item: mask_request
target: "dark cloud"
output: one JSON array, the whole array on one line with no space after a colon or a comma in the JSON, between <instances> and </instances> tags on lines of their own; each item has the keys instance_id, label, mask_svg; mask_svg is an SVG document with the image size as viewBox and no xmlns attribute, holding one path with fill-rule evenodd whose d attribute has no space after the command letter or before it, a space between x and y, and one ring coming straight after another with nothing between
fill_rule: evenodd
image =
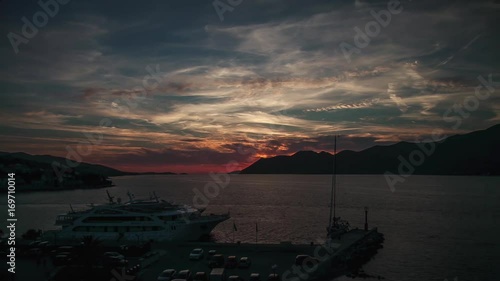
<instances>
[{"instance_id":1,"label":"dark cloud","mask_svg":"<svg viewBox=\"0 0 500 281\"><path fill-rule=\"evenodd\" d=\"M249 163L249 154L242 153L236 150L229 152L224 152L208 149L185 150L163 149L159 150L141 149L142 150L132 153L121 154L108 160L103 160L112 165L120 165L124 163L133 163L134 166L150 166L157 165L161 166L174 165L200 165L207 164L224 165L234 161L241 163Z\"/></svg>"},{"instance_id":2,"label":"dark cloud","mask_svg":"<svg viewBox=\"0 0 500 281\"><path fill-rule=\"evenodd\" d=\"M343 42L354 44L355 27L363 28L374 19L371 12L385 9L388 1L311 1L306 4L299 0L244 1L220 21L211 1L132 1L70 1L26 44L21 44L16 56L8 39L0 42L1 65L0 70L0 121L6 150L36 150L36 142L43 143L38 150L65 155L65 144L77 144L84 132L95 131L103 118L109 118L113 125L104 135L106 142L91 159L113 165L193 165L224 164L232 160L246 163L258 155L292 154L300 150L333 151L333 132L342 134L337 145L342 149L360 150L373 145L424 137L435 128L442 128L451 133L482 129L500 121L500 106L496 96L482 102L458 128L452 129L442 117L445 112L474 93L480 75L485 77L498 71L500 40L495 29L500 6L495 1L402 1L403 12L392 16L389 23L348 61L338 46ZM3 1L0 28L1 33L21 32L23 16L30 18L40 8L35 1ZM144 92L144 78L151 74L147 66L158 66L156 86ZM126 108L128 99L135 97L134 106L123 112L113 111L112 104Z\"/></svg>"}]
</instances>

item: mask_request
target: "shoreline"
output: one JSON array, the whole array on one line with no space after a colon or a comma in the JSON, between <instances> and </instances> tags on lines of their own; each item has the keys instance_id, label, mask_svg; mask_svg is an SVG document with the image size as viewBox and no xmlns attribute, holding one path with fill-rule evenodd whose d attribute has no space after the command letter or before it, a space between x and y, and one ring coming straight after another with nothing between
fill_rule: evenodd
<instances>
[{"instance_id":1,"label":"shoreline","mask_svg":"<svg viewBox=\"0 0 500 281\"><path fill-rule=\"evenodd\" d=\"M52 188L54 187L46 188L29 188L25 189L21 187L17 189L16 188L16 193L40 192L48 192L59 191L78 190L82 190L99 189L117 186L115 184L111 184L109 185L98 186L90 187L78 187L58 188Z\"/></svg>"}]
</instances>

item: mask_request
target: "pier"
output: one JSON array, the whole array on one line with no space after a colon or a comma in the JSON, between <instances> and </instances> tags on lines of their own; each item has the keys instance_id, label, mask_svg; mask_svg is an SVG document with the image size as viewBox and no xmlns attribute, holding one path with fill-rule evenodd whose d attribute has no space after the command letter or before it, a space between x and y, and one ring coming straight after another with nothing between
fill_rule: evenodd
<instances>
[{"instance_id":1,"label":"pier","mask_svg":"<svg viewBox=\"0 0 500 281\"><path fill-rule=\"evenodd\" d=\"M139 257L125 256L129 262L127 269L140 264L140 270L134 273L136 280L157 280L158 274L167 269L173 269L178 272L182 270L190 270L193 277L197 272L205 272L208 277L212 269L209 265L208 252L213 249L218 254L223 255L226 261L229 256L236 256L238 262L241 257L246 257L252 262L248 268L225 268L224 281L230 276L238 276L248 281L251 273L258 273L262 281L267 280L270 274L278 274L279 280L288 281L323 280L330 279L350 272L353 268L358 267L371 258L381 246L383 235L378 232L376 227L370 230L354 229L341 235L339 239L324 241L315 241L308 244L296 244L289 242L284 242L272 244L239 243L191 242L154 242L149 245L150 249L148 253ZM189 260L189 253L196 248L204 249L204 256L199 260ZM102 241L102 246L108 251L121 251L117 242ZM296 259L297 255L306 255L312 258L307 261L297 264ZM65 241L50 241L59 245L70 245Z\"/></svg>"}]
</instances>

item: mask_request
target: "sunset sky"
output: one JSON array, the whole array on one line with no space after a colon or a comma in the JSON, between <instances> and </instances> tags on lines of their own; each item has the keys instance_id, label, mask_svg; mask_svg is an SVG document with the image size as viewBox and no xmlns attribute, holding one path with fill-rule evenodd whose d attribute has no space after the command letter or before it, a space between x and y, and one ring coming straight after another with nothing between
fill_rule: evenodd
<instances>
[{"instance_id":1,"label":"sunset sky","mask_svg":"<svg viewBox=\"0 0 500 281\"><path fill-rule=\"evenodd\" d=\"M499 90L480 102L458 125L450 117L461 115L452 110L454 105L463 105L473 97L481 76L500 82L500 43L496 20L500 11L500 3L492 1L401 1L399 14L391 14L390 22L364 46L347 59L341 47L343 42L355 47L356 26L364 32L366 24L374 20L373 14L388 9L386 1L280 1L244 0L219 16L212 1L72 1L59 5L59 11L33 36L17 46L17 55L8 36L11 32L22 36L23 16L33 23L33 15L42 10L37 1L2 0L0 4L1 55L0 84L0 151L63 156L76 152L84 162L97 163L128 171L225 172L225 164L235 160L242 169L260 157L294 153L300 150L333 151L333 134L341 134L339 148L357 150L404 140L413 141L425 139L436 128L448 135L484 129L500 122Z\"/></svg>"}]
</instances>

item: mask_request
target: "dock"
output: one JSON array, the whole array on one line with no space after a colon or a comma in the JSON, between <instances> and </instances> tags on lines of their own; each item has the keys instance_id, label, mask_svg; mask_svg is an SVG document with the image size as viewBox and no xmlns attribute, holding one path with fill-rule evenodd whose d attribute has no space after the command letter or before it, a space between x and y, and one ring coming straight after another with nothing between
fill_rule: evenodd
<instances>
[{"instance_id":1,"label":"dock","mask_svg":"<svg viewBox=\"0 0 500 281\"><path fill-rule=\"evenodd\" d=\"M342 235L339 240L333 240L328 243L322 242L306 244L294 244L290 242L283 242L276 244L230 243L196 242L180 243L156 243L151 246L155 250L163 251L153 263L143 266L139 276L139 280L155 280L162 271L167 269L184 270L190 270L193 275L197 272L206 272L209 276L211 269L208 263L207 254L209 250L214 250L225 257L236 256L238 260L242 257L248 257L251 261L251 267L242 269L238 268L225 268L226 277L236 275L248 281L251 273L259 273L262 280L266 280L269 275L274 273L278 274L283 281L291 280L295 281L302 280L320 280L338 276L354 265L359 261L366 261L375 253L383 239L377 228L367 231L356 229ZM317 260L318 264L308 263L298 265L294 264L297 255L307 255ZM189 253L196 248L204 249L205 255L201 260L189 260Z\"/></svg>"},{"instance_id":2,"label":"dock","mask_svg":"<svg viewBox=\"0 0 500 281\"><path fill-rule=\"evenodd\" d=\"M327 240L326 237L320 237L315 241L305 244L296 244L286 241L274 244L254 243L180 242L168 242L154 241L148 244L149 251L141 256L125 256L129 263L127 270L135 266L141 269L133 272L135 280L157 280L158 275L167 269L173 269L178 272L182 270L190 270L193 277L197 272L204 272L209 276L212 269L209 265L208 252L214 250L226 258L230 256L236 256L238 262L241 257L247 257L251 262L250 268L225 268L223 280L235 275L247 281L252 273L259 273L261 281L267 281L270 274L278 274L281 281L289 281L330 280L338 276L354 272L376 254L377 250L382 247L383 235L375 228L369 230L353 229L343 234L339 238ZM122 252L120 247L126 245L134 245L132 241L101 241L102 251L111 251ZM51 239L56 237L55 232L48 232L43 237L55 246L70 246L78 247L80 240L66 241ZM192 250L198 248L204 249L204 256L199 260L190 260L189 255ZM295 258L299 255L306 255L312 258L306 262L297 263ZM99 266L95 269L106 270Z\"/></svg>"}]
</instances>

